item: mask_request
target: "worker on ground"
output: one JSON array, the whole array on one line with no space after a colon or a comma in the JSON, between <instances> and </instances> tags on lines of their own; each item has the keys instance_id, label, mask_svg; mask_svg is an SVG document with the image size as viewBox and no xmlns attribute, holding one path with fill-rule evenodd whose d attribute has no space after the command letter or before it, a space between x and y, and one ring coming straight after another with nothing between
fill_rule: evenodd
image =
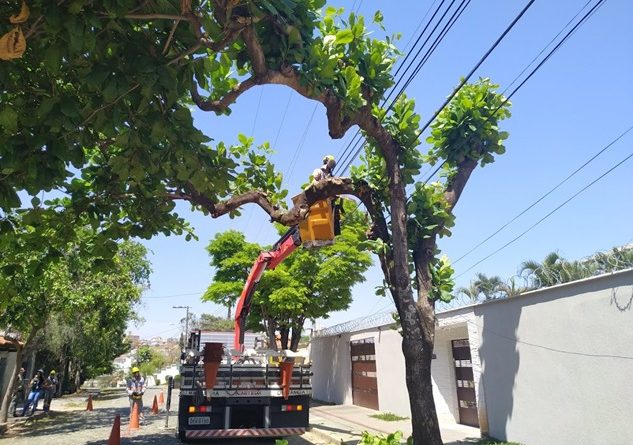
<instances>
[{"instance_id":1,"label":"worker on ground","mask_svg":"<svg viewBox=\"0 0 633 445\"><path fill-rule=\"evenodd\" d=\"M37 404L43 395L45 378L43 369L39 369L33 377L30 382L30 392L28 397L24 405L23 412L23 416L33 415L37 408Z\"/></svg>"},{"instance_id":2,"label":"worker on ground","mask_svg":"<svg viewBox=\"0 0 633 445\"><path fill-rule=\"evenodd\" d=\"M51 370L48 377L45 381L44 388L44 398L43 411L47 413L50 409L51 402L54 395L57 389L58 381L55 370Z\"/></svg>"},{"instance_id":3,"label":"worker on ground","mask_svg":"<svg viewBox=\"0 0 633 445\"><path fill-rule=\"evenodd\" d=\"M143 421L144 417L143 412L142 414L143 402L142 398L146 388L144 379L141 375L138 367L132 367L132 378L129 379L127 383L127 392L129 397L130 405L130 417L134 409L135 404L138 406L139 420Z\"/></svg>"},{"instance_id":4,"label":"worker on ground","mask_svg":"<svg viewBox=\"0 0 633 445\"><path fill-rule=\"evenodd\" d=\"M26 387L25 370L24 368L20 368L16 381L15 386L15 390L12 397L9 410L13 417L17 417L17 410L18 406L23 406L26 396Z\"/></svg>"},{"instance_id":5,"label":"worker on ground","mask_svg":"<svg viewBox=\"0 0 633 445\"><path fill-rule=\"evenodd\" d=\"M323 165L312 172L313 184L327 178L332 177L332 172L336 165L335 157L331 155L326 155L323 159Z\"/></svg>"}]
</instances>

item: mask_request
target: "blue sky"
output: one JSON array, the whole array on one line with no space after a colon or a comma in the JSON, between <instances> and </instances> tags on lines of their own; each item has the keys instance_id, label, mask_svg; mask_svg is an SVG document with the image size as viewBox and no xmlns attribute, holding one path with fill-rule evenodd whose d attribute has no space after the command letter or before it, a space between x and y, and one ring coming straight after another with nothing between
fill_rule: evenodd
<instances>
[{"instance_id":1,"label":"blue sky","mask_svg":"<svg viewBox=\"0 0 633 445\"><path fill-rule=\"evenodd\" d=\"M512 117L501 125L509 134L506 154L490 165L474 173L456 209L456 224L451 238L440 240L441 250L454 261L542 195L633 124L633 84L629 81L633 76L633 29L630 25L633 3L627 0L610 0L557 52L513 98ZM572 260L633 241L630 221L633 214L631 185L633 160L629 160L513 244L467 272L469 267L522 232L594 179L632 152L633 131L505 230L456 264L457 286L467 285L477 271L507 279L517 273L518 264L527 259L540 260L554 249ZM276 235L263 211L251 205L234 221L226 217L216 220L189 211L189 206L179 205L179 214L186 215L196 229L200 241L185 242L184 238L159 236L144 244L150 249L153 268L151 289L144 296L142 314L147 322L131 329L144 337L177 335L184 311L172 305L190 305L194 313L226 314L226 308L199 301L213 274L205 247L216 233L229 229L243 230L249 240L265 244L275 242ZM265 86L242 95L229 117L217 117L214 113L195 112L196 125L217 141L235 142L239 132L254 136L257 143L274 140L279 131L274 162L287 178L285 182L292 196L325 154L339 154L356 131L352 128L343 140L329 140L323 106L318 105L311 126L306 126L316 105L282 87ZM458 82L469 71L521 9L527 1L474 0L409 87L406 94L416 99L417 110L426 122ZM504 89L587 1L583 0L537 1L477 72L475 76L490 77ZM400 49L404 49L433 1L350 0L330 3L348 10L353 6L368 18L381 9L388 34L401 32ZM391 299L374 296L373 288L383 279L377 267L367 272L367 281L354 289L354 302L348 311L333 313L329 319L319 321L319 326L328 326L389 309ZM291 170L291 161L305 131L307 136ZM289 99L288 112L282 124L282 115Z\"/></svg>"}]
</instances>

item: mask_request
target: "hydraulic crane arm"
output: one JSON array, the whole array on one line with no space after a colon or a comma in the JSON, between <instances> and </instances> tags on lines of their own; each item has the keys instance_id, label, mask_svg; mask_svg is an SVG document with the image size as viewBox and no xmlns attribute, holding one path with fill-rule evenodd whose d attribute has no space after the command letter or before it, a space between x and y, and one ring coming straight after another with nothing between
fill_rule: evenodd
<instances>
[{"instance_id":1,"label":"hydraulic crane arm","mask_svg":"<svg viewBox=\"0 0 633 445\"><path fill-rule=\"evenodd\" d=\"M296 226L289 229L277 242L270 251L260 253L255 262L250 272L239 299L236 310L234 334L234 350L243 351L244 334L246 319L250 310L251 301L256 287L263 273L267 269L273 269L292 253L297 247L301 245L301 240L298 227Z\"/></svg>"}]
</instances>

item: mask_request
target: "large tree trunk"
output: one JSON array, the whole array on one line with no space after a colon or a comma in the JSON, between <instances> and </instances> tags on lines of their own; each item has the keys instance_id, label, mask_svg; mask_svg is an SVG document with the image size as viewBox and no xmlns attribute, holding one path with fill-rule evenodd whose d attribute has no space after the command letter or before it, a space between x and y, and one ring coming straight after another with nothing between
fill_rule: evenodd
<instances>
[{"instance_id":1,"label":"large tree trunk","mask_svg":"<svg viewBox=\"0 0 633 445\"><path fill-rule=\"evenodd\" d=\"M303 324L305 320L301 318L294 323L293 322L291 342L290 345L290 350L296 352L298 348L301 338Z\"/></svg>"},{"instance_id":2,"label":"large tree trunk","mask_svg":"<svg viewBox=\"0 0 633 445\"><path fill-rule=\"evenodd\" d=\"M436 415L432 392L431 367L434 327L429 331L427 326L434 324L434 313L423 313L414 299L409 269L409 247L407 229L407 215L405 187L397 156L401 149L386 133L378 134L376 138L382 148L389 178L392 237L390 258L381 260L394 302L398 311L403 331L403 340L402 347L405 358L406 377L410 404L414 445L442 445L442 441Z\"/></svg>"},{"instance_id":3,"label":"large tree trunk","mask_svg":"<svg viewBox=\"0 0 633 445\"><path fill-rule=\"evenodd\" d=\"M419 329L412 333L405 333L402 346L405 359L406 375L406 380L412 417L414 444L441 445L442 441L433 396L431 370L433 343L428 341Z\"/></svg>"}]
</instances>

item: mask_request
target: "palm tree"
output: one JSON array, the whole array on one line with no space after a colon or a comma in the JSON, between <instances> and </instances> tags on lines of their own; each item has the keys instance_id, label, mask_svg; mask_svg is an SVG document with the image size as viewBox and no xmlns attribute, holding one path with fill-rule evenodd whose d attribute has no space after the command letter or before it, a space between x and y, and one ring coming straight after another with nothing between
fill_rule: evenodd
<instances>
[{"instance_id":1,"label":"palm tree","mask_svg":"<svg viewBox=\"0 0 633 445\"><path fill-rule=\"evenodd\" d=\"M519 276L525 276L532 288L538 288L550 286L561 283L561 275L560 271L562 262L565 261L557 252L550 252L545 258L542 263L533 260L529 260L522 263L519 270Z\"/></svg>"},{"instance_id":2,"label":"palm tree","mask_svg":"<svg viewBox=\"0 0 633 445\"><path fill-rule=\"evenodd\" d=\"M498 276L493 276L489 277L482 273L478 273L474 282L474 284L480 291L484 296L484 300L489 300L497 298L500 296L499 293L500 286L504 284L503 280Z\"/></svg>"},{"instance_id":3,"label":"palm tree","mask_svg":"<svg viewBox=\"0 0 633 445\"><path fill-rule=\"evenodd\" d=\"M521 286L517 284L515 277L511 277L507 283L502 283L499 287L499 292L503 294L502 298L509 298L517 296L531 289L530 287L525 286Z\"/></svg>"},{"instance_id":4,"label":"palm tree","mask_svg":"<svg viewBox=\"0 0 633 445\"><path fill-rule=\"evenodd\" d=\"M466 296L470 303L477 303L479 299L479 295L481 292L479 288L475 284L472 280L468 287L460 287L457 291L457 295L461 294Z\"/></svg>"}]
</instances>

